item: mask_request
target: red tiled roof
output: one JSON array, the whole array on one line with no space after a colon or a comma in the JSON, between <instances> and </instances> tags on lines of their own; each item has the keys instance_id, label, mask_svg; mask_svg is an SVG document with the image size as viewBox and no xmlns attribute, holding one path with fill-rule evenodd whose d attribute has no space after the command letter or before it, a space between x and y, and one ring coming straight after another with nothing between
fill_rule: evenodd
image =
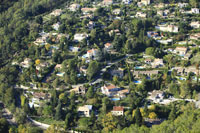
<instances>
[{"instance_id":1,"label":"red tiled roof","mask_svg":"<svg viewBox=\"0 0 200 133\"><path fill-rule=\"evenodd\" d=\"M120 106L114 106L113 109L113 111L124 111L124 107Z\"/></svg>"}]
</instances>

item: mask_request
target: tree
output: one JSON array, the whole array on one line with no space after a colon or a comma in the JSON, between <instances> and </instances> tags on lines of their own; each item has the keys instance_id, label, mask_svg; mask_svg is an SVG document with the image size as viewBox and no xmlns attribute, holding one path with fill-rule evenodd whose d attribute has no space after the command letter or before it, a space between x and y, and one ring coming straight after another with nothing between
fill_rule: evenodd
<instances>
[{"instance_id":1,"label":"tree","mask_svg":"<svg viewBox=\"0 0 200 133\"><path fill-rule=\"evenodd\" d=\"M3 133L8 133L9 128L9 124L5 118L0 118L0 132Z\"/></svg>"},{"instance_id":2,"label":"tree","mask_svg":"<svg viewBox=\"0 0 200 133\"><path fill-rule=\"evenodd\" d=\"M115 120L113 115L111 113L107 113L109 114L106 114L102 120L102 124L104 128L103 129L104 132L113 132L111 131L115 129L116 127L117 129L117 124L116 120Z\"/></svg>"},{"instance_id":3,"label":"tree","mask_svg":"<svg viewBox=\"0 0 200 133\"><path fill-rule=\"evenodd\" d=\"M80 129L84 129L85 130L89 128L89 124L90 124L89 118L81 118L81 120L80 118L78 122L78 126Z\"/></svg>"},{"instance_id":4,"label":"tree","mask_svg":"<svg viewBox=\"0 0 200 133\"><path fill-rule=\"evenodd\" d=\"M90 86L86 94L87 99L92 98L94 97L94 93L92 85L91 88Z\"/></svg>"},{"instance_id":5,"label":"tree","mask_svg":"<svg viewBox=\"0 0 200 133\"><path fill-rule=\"evenodd\" d=\"M38 60L35 60L35 64L38 65L40 64L40 59L36 59Z\"/></svg>"},{"instance_id":6,"label":"tree","mask_svg":"<svg viewBox=\"0 0 200 133\"><path fill-rule=\"evenodd\" d=\"M173 105L170 113L168 119L174 121L176 117L176 112L175 105Z\"/></svg>"},{"instance_id":7,"label":"tree","mask_svg":"<svg viewBox=\"0 0 200 133\"><path fill-rule=\"evenodd\" d=\"M56 112L55 117L56 120L61 120L62 118L62 107L60 101L56 108Z\"/></svg>"},{"instance_id":8,"label":"tree","mask_svg":"<svg viewBox=\"0 0 200 133\"><path fill-rule=\"evenodd\" d=\"M145 53L148 55L154 55L155 54L154 51L155 53L155 48L151 47L147 47L149 48L146 48Z\"/></svg>"},{"instance_id":9,"label":"tree","mask_svg":"<svg viewBox=\"0 0 200 133\"><path fill-rule=\"evenodd\" d=\"M118 76L114 76L113 79L114 84L117 85L119 81Z\"/></svg>"},{"instance_id":10,"label":"tree","mask_svg":"<svg viewBox=\"0 0 200 133\"><path fill-rule=\"evenodd\" d=\"M197 8L199 5L199 1L197 0L189 0L190 5L193 7Z\"/></svg>"},{"instance_id":11,"label":"tree","mask_svg":"<svg viewBox=\"0 0 200 133\"><path fill-rule=\"evenodd\" d=\"M87 70L87 74L90 81L93 77L94 76L96 75L100 68L99 63L96 61L91 61Z\"/></svg>"},{"instance_id":12,"label":"tree","mask_svg":"<svg viewBox=\"0 0 200 133\"><path fill-rule=\"evenodd\" d=\"M134 115L134 120L137 125L141 126L143 122L143 119L140 111L139 108L136 108Z\"/></svg>"},{"instance_id":13,"label":"tree","mask_svg":"<svg viewBox=\"0 0 200 133\"><path fill-rule=\"evenodd\" d=\"M149 117L150 119L154 119L158 117L157 116L155 112L151 112L150 114L149 112Z\"/></svg>"}]
</instances>

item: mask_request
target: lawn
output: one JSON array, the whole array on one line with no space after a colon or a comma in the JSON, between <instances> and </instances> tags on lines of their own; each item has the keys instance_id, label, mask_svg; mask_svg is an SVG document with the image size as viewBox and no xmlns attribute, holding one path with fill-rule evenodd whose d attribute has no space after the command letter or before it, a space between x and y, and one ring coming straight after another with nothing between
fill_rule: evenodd
<instances>
[{"instance_id":1,"label":"lawn","mask_svg":"<svg viewBox=\"0 0 200 133\"><path fill-rule=\"evenodd\" d=\"M64 121L59 121L55 120L52 118L38 117L34 117L33 119L39 122L51 125L53 124L57 124L62 125L64 124Z\"/></svg>"}]
</instances>

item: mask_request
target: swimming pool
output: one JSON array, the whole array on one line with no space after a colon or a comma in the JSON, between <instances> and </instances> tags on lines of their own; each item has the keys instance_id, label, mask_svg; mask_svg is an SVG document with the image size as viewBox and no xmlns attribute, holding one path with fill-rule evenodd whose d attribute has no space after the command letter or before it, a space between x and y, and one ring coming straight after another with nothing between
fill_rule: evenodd
<instances>
[{"instance_id":1,"label":"swimming pool","mask_svg":"<svg viewBox=\"0 0 200 133\"><path fill-rule=\"evenodd\" d=\"M187 79L183 77L179 77L180 80L185 80Z\"/></svg>"},{"instance_id":2,"label":"swimming pool","mask_svg":"<svg viewBox=\"0 0 200 133\"><path fill-rule=\"evenodd\" d=\"M140 66L137 66L133 68L137 69L144 69L144 67Z\"/></svg>"},{"instance_id":3,"label":"swimming pool","mask_svg":"<svg viewBox=\"0 0 200 133\"><path fill-rule=\"evenodd\" d=\"M139 80L134 80L136 81L132 81L137 84L139 84L143 82Z\"/></svg>"},{"instance_id":4,"label":"swimming pool","mask_svg":"<svg viewBox=\"0 0 200 133\"><path fill-rule=\"evenodd\" d=\"M116 101L120 100L120 98L111 98L112 101Z\"/></svg>"}]
</instances>

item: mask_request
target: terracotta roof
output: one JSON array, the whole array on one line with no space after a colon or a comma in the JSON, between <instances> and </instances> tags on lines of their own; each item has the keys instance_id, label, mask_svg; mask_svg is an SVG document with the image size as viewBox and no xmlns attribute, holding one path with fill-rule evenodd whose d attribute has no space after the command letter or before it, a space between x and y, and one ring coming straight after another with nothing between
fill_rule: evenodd
<instances>
[{"instance_id":1,"label":"terracotta roof","mask_svg":"<svg viewBox=\"0 0 200 133\"><path fill-rule=\"evenodd\" d=\"M124 111L124 107L120 106L114 106L113 109L113 111Z\"/></svg>"},{"instance_id":2,"label":"terracotta roof","mask_svg":"<svg viewBox=\"0 0 200 133\"><path fill-rule=\"evenodd\" d=\"M117 88L115 85L111 84L105 87L109 90L112 89Z\"/></svg>"},{"instance_id":3,"label":"terracotta roof","mask_svg":"<svg viewBox=\"0 0 200 133\"><path fill-rule=\"evenodd\" d=\"M105 46L108 46L106 47L113 45L110 43L106 43Z\"/></svg>"}]
</instances>

